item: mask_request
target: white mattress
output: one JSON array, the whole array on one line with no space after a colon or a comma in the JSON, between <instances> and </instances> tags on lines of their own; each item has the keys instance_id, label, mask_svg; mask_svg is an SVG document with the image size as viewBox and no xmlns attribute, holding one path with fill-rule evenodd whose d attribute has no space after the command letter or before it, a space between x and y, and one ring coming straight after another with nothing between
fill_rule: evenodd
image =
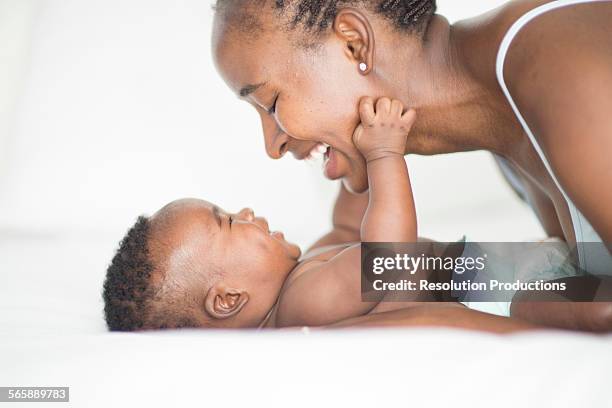
<instances>
[{"instance_id":1,"label":"white mattress","mask_svg":"<svg viewBox=\"0 0 612 408\"><path fill-rule=\"evenodd\" d=\"M116 241L92 233L35 235L4 231L0 236L0 338L0 386L69 386L71 406L101 407L118 406L208 406L212 404L260 406L387 406L391 404L437 406L612 406L609 387L612 370L612 338L556 332L498 336L443 329L311 331L245 332L176 331L139 334L106 332L103 324L100 290L105 268Z\"/></svg>"}]
</instances>

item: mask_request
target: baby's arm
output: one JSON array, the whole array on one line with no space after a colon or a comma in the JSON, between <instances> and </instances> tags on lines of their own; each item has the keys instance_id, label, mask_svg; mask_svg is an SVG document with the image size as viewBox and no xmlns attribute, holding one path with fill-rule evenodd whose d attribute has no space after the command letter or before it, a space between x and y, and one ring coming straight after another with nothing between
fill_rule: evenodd
<instances>
[{"instance_id":1,"label":"baby's arm","mask_svg":"<svg viewBox=\"0 0 612 408\"><path fill-rule=\"evenodd\" d=\"M415 116L413 111L409 111L402 115L402 107L400 101L391 101L387 98L381 98L378 102L375 114L372 98L364 97L360 102L360 114L362 118L362 124L355 132L354 139L358 139L364 156L372 159L367 163L370 191L362 194L355 194L346 190L343 183L333 210L333 229L313 245L309 250L343 243L361 241L379 241L378 234L383 233L386 240L407 241L412 242L416 236L416 218L408 174L403 157L407 135ZM368 220L364 223L364 218L369 202L373 204L368 213ZM377 153L386 159L382 163L375 159ZM396 216L385 217L386 211L397 212ZM396 228L400 234L396 239L390 239ZM389 230L386 224L392 224L393 228ZM392 135L391 131L400 132Z\"/></svg>"},{"instance_id":2,"label":"baby's arm","mask_svg":"<svg viewBox=\"0 0 612 408\"><path fill-rule=\"evenodd\" d=\"M407 136L416 118L416 113L412 109L403 114L403 104L399 101L381 97L376 103L376 110L372 98L366 97L361 100L359 109L361 118L361 125L357 128L353 137L354 143L366 159L369 185L369 203L361 227L361 242L417 242L417 227L415 207L407 168L404 157Z\"/></svg>"},{"instance_id":3,"label":"baby's arm","mask_svg":"<svg viewBox=\"0 0 612 408\"><path fill-rule=\"evenodd\" d=\"M403 114L403 107L399 101L391 101L386 98L378 101L375 112L371 99L364 98L359 106L362 124L355 132L354 141L366 159L368 168L370 189L368 206L361 227L361 240L384 242L396 241L417 242L416 218L408 173L403 155L406 138L415 119L414 110ZM315 326L329 324L368 313L376 306L376 302L362 302L361 297L361 256L360 245L353 245L327 261L314 262L284 290L279 301L276 326L310 325Z\"/></svg>"}]
</instances>

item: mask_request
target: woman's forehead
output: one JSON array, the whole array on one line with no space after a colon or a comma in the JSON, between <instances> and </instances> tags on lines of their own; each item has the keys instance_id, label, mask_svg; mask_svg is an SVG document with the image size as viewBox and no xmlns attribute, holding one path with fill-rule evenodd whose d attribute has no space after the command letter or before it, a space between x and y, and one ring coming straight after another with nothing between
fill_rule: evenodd
<instances>
[{"instance_id":1,"label":"woman's forehead","mask_svg":"<svg viewBox=\"0 0 612 408\"><path fill-rule=\"evenodd\" d=\"M267 81L285 66L290 66L296 55L296 50L287 38L287 34L282 32L266 31L255 37L249 37L247 33L237 32L233 30L226 30L215 34L213 41L213 58L217 69L227 84L238 94L240 90L250 85L258 85Z\"/></svg>"}]
</instances>

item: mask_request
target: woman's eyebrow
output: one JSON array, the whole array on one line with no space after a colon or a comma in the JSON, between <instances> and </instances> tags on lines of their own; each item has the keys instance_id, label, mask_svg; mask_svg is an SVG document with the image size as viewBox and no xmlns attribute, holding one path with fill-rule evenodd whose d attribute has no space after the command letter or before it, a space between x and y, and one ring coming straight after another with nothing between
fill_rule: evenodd
<instances>
[{"instance_id":1,"label":"woman's eyebrow","mask_svg":"<svg viewBox=\"0 0 612 408\"><path fill-rule=\"evenodd\" d=\"M238 94L240 98L243 98L251 94L261 87L267 84L267 82L268 81L257 84L248 84L241 88Z\"/></svg>"}]
</instances>

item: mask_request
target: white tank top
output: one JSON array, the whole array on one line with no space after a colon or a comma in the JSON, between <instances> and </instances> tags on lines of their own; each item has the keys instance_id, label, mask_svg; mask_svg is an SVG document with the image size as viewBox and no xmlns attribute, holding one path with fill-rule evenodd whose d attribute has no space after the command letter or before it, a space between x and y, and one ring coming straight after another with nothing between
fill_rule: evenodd
<instances>
[{"instance_id":1,"label":"white tank top","mask_svg":"<svg viewBox=\"0 0 612 408\"><path fill-rule=\"evenodd\" d=\"M576 238L578 255L581 268L589 273L600 274L612 274L612 257L603 244L600 237L589 222L569 198L557 179L544 153L525 120L518 109L509 91L504 79L504 64L508 50L517 33L527 24L539 16L549 11L563 7L577 4L610 1L612 0L557 0L537 7L528 12L518 19L510 28L502 41L498 52L496 64L496 72L498 81L516 116L548 171L567 203L569 209ZM596 242L602 244L583 244L587 242Z\"/></svg>"}]
</instances>

